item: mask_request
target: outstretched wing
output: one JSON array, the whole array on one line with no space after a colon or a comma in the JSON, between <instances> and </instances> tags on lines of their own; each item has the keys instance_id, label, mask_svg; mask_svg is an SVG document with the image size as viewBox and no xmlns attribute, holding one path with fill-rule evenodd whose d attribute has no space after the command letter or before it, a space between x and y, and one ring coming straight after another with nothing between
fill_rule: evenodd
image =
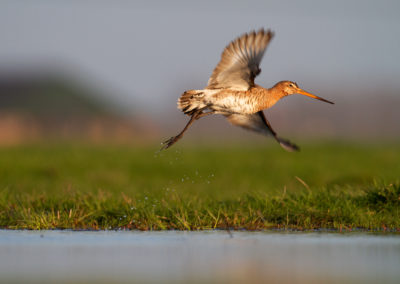
<instances>
[{"instance_id":1,"label":"outstretched wing","mask_svg":"<svg viewBox=\"0 0 400 284\"><path fill-rule=\"evenodd\" d=\"M214 70L208 82L207 89L232 88L240 90L247 90L254 85L254 79L261 71L259 66L267 46L274 34L269 30L260 29L257 33L254 31L248 34L244 34L230 43L223 51L220 61Z\"/></svg>"},{"instance_id":2,"label":"outstretched wing","mask_svg":"<svg viewBox=\"0 0 400 284\"><path fill-rule=\"evenodd\" d=\"M225 116L231 124L253 131L263 134L268 135L272 135L283 148L288 151L298 151L299 147L296 145L285 139L278 137L276 133L271 126L265 117L264 113L261 111L253 114L230 114Z\"/></svg>"}]
</instances>

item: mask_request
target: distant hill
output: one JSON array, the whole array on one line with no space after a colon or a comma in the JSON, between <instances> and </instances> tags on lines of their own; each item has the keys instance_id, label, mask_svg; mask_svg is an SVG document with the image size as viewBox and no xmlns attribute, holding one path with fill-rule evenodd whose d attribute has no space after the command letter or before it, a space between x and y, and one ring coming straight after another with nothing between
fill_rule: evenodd
<instances>
[{"instance_id":1,"label":"distant hill","mask_svg":"<svg viewBox=\"0 0 400 284\"><path fill-rule=\"evenodd\" d=\"M19 76L0 76L0 111L13 111L27 113L35 116L42 117L74 116L77 115L83 116L104 115L110 115L111 111L92 94L90 90L57 75L41 76L31 76L27 75Z\"/></svg>"},{"instance_id":2,"label":"distant hill","mask_svg":"<svg viewBox=\"0 0 400 284\"><path fill-rule=\"evenodd\" d=\"M77 83L56 72L43 72L36 74L31 72L17 73L0 73L0 144L6 144L22 142L31 139L35 140L50 138L104 140L128 140L143 137L145 132L152 129L151 123L141 118L141 124L133 121L132 116L128 118L116 111L115 106L110 107L105 101L101 101L99 94L87 87ZM143 122L148 126L143 126Z\"/></svg>"}]
</instances>

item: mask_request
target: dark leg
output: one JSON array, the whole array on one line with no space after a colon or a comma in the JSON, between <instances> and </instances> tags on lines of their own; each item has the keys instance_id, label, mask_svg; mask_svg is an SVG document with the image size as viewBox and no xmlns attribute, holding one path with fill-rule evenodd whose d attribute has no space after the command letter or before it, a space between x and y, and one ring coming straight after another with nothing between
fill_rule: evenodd
<instances>
[{"instance_id":1,"label":"dark leg","mask_svg":"<svg viewBox=\"0 0 400 284\"><path fill-rule=\"evenodd\" d=\"M169 139L162 143L163 145L161 149L162 150L167 149L177 142L177 141L183 137L184 133L194 121L202 117L206 114L209 114L207 113L202 113L202 110L198 110L192 115L189 121L181 132L177 135Z\"/></svg>"},{"instance_id":2,"label":"dark leg","mask_svg":"<svg viewBox=\"0 0 400 284\"><path fill-rule=\"evenodd\" d=\"M208 115L214 114L216 112L214 111L209 111L204 113L202 112L201 112L197 115L196 120L197 120Z\"/></svg>"}]
</instances>

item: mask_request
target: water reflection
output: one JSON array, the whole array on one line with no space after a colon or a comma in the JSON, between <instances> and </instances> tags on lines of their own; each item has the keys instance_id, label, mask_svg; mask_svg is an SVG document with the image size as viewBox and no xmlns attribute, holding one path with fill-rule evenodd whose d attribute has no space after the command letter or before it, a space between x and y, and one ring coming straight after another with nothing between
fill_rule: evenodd
<instances>
[{"instance_id":1,"label":"water reflection","mask_svg":"<svg viewBox=\"0 0 400 284\"><path fill-rule=\"evenodd\" d=\"M91 282L104 283L145 282L149 283L169 282L174 283L201 282L237 283L241 282L322 283L396 283L400 276L400 237L394 235L307 233L245 232L234 232L232 238L228 233L220 231L204 232L115 232L27 231L12 231L0 230L0 281L21 283L68 282Z\"/></svg>"}]
</instances>

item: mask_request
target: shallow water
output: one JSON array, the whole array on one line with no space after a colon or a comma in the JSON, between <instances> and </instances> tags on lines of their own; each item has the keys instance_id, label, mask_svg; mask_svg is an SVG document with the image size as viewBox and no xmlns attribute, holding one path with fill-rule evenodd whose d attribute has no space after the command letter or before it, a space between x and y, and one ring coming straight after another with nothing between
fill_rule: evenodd
<instances>
[{"instance_id":1,"label":"shallow water","mask_svg":"<svg viewBox=\"0 0 400 284\"><path fill-rule=\"evenodd\" d=\"M71 282L100 283L129 283L136 282L157 283L161 282L180 283L201 283L206 282L231 283L256 282L305 283L399 283L400 275L400 236L391 234L387 235L378 235L363 233L292 233L270 232L233 232L232 236L223 231L197 232L179 232L95 231L76 232L72 231L18 231L0 230L0 282L5 283L67 283Z\"/></svg>"}]
</instances>

